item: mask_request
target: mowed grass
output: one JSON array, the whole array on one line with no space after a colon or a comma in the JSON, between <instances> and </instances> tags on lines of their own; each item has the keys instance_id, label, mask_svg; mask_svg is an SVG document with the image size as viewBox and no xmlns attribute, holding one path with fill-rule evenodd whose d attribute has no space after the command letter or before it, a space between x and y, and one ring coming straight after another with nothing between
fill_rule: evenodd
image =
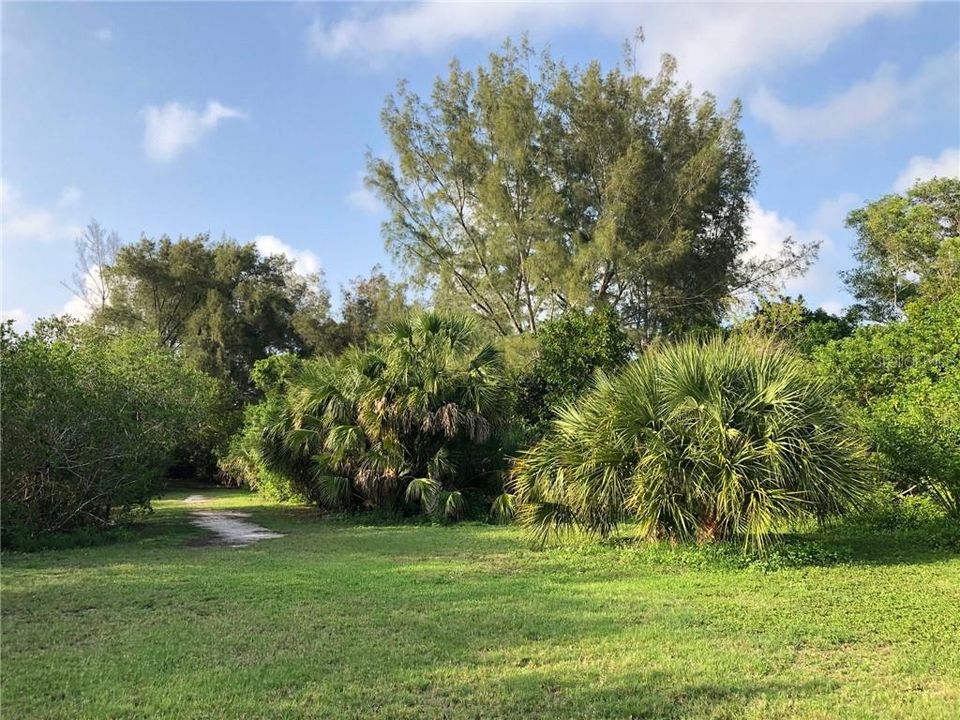
<instances>
[{"instance_id":1,"label":"mowed grass","mask_svg":"<svg viewBox=\"0 0 960 720\"><path fill-rule=\"evenodd\" d=\"M531 550L516 529L473 524L450 526L364 525L361 520L324 520L313 510L272 505L240 491L211 491L213 507L246 509L257 522L288 536L241 549L187 544L204 533L188 524L189 507L175 497L156 503L157 511L131 540L108 546L4 556L2 580L2 711L5 718L952 718L960 717L960 557L947 553L873 544L857 549L853 563L772 571L651 560L651 553L595 544L572 549Z\"/></svg>"}]
</instances>

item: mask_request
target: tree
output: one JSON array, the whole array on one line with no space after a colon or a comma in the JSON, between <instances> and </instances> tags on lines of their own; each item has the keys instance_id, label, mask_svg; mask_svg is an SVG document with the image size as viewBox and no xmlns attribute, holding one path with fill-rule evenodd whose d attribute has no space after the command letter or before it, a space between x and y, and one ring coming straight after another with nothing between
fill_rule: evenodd
<instances>
[{"instance_id":1,"label":"tree","mask_svg":"<svg viewBox=\"0 0 960 720\"><path fill-rule=\"evenodd\" d=\"M402 284L392 283L379 266L375 266L368 277L355 277L350 285L342 291L341 311L341 325L347 345L360 345L368 338L386 330L389 325L404 318L410 312L406 297L406 286Z\"/></svg>"},{"instance_id":2,"label":"tree","mask_svg":"<svg viewBox=\"0 0 960 720\"><path fill-rule=\"evenodd\" d=\"M915 185L904 193L887 195L850 213L846 224L858 234L855 256L859 266L841 274L847 287L858 301L857 310L867 319L881 322L903 318L905 305L922 291L932 297L949 294L960 286L960 179L936 178Z\"/></svg>"},{"instance_id":3,"label":"tree","mask_svg":"<svg viewBox=\"0 0 960 720\"><path fill-rule=\"evenodd\" d=\"M107 269L113 265L121 244L120 239L115 231L108 232L93 218L75 240L76 256L75 269L70 282L63 285L82 301L90 313L105 311L110 295L110 278Z\"/></svg>"},{"instance_id":4,"label":"tree","mask_svg":"<svg viewBox=\"0 0 960 720\"><path fill-rule=\"evenodd\" d=\"M753 315L736 326L737 331L772 336L785 341L805 355L810 355L814 349L832 341L850 336L854 332L855 322L851 317L833 315L822 308L812 310L806 306L804 299L801 294L795 299L781 295L777 299L763 298L756 304Z\"/></svg>"},{"instance_id":5,"label":"tree","mask_svg":"<svg viewBox=\"0 0 960 720\"><path fill-rule=\"evenodd\" d=\"M536 356L530 367L522 373L518 381L518 410L524 420L534 425L543 422L549 417L554 407L579 395L590 386L597 371L608 372L616 371L629 360L632 347L615 311L607 305L590 313L574 308L542 324L537 340Z\"/></svg>"},{"instance_id":6,"label":"tree","mask_svg":"<svg viewBox=\"0 0 960 720\"><path fill-rule=\"evenodd\" d=\"M169 350L160 347L155 337L133 334L109 334L88 325L71 325L59 322L38 321L33 332L18 334L5 327L0 332L0 351L4 383L0 401L3 456L2 471L3 543L85 526L103 527L134 508L146 507L165 485L165 473L176 449L190 442L200 442L218 426L222 399L219 385Z\"/></svg>"},{"instance_id":7,"label":"tree","mask_svg":"<svg viewBox=\"0 0 960 720\"><path fill-rule=\"evenodd\" d=\"M501 335L536 332L541 322L568 307L590 308L607 303L646 338L699 325L716 325L732 293L767 284L780 273L804 269L813 248L787 243L782 257L746 261L747 240L744 225L756 169L739 127L739 104L722 113L711 96L694 97L690 88L678 86L669 56L655 79L617 67L604 74L598 63L572 70L544 55L536 73L529 68L533 52L524 40L519 46L509 43L473 74L454 61L446 78L437 78L429 101L422 100L403 83L385 103L381 118L398 161L369 157L367 181L392 212L384 228L389 249L412 270L415 280L435 287L440 304L474 309Z\"/></svg>"},{"instance_id":8,"label":"tree","mask_svg":"<svg viewBox=\"0 0 960 720\"><path fill-rule=\"evenodd\" d=\"M466 494L471 490L482 492L504 463L498 440L505 413L502 357L491 345L483 343L469 317L439 313L419 313L398 321L364 347L352 347L337 358L322 357L309 361L283 387L274 381L278 373L258 363L258 377L267 380L271 388L266 401L247 412L247 425L234 445L227 467L239 468L243 477L276 495L306 497L330 508L352 505L390 507L405 500L421 505L425 510L452 518L464 514Z\"/></svg>"},{"instance_id":9,"label":"tree","mask_svg":"<svg viewBox=\"0 0 960 720\"><path fill-rule=\"evenodd\" d=\"M518 458L513 475L520 518L541 542L556 532L576 527L605 535L630 518L651 538L718 540L737 538L760 547L780 522L802 516L826 517L860 501L867 489L862 450L848 432L841 413L830 400L826 384L812 376L806 362L778 344L747 337L702 342L690 341L650 349L616 376L600 376L589 394L562 407L546 436Z\"/></svg>"},{"instance_id":10,"label":"tree","mask_svg":"<svg viewBox=\"0 0 960 720\"><path fill-rule=\"evenodd\" d=\"M358 276L341 289L340 321L331 320L311 339L311 343L317 352L336 355L353 345L361 345L374 336L386 330L391 323L403 319L410 311L405 284L391 282L378 265L373 267L368 277Z\"/></svg>"},{"instance_id":11,"label":"tree","mask_svg":"<svg viewBox=\"0 0 960 720\"><path fill-rule=\"evenodd\" d=\"M879 461L886 477L902 492L927 489L951 512L960 517L960 290L934 300L923 295L905 305L904 320L859 327L853 336L818 349L815 355L820 372L836 389L838 396L856 409L854 417Z\"/></svg>"},{"instance_id":12,"label":"tree","mask_svg":"<svg viewBox=\"0 0 960 720\"><path fill-rule=\"evenodd\" d=\"M292 262L283 256L263 256L252 243L241 245L227 240L212 244L206 234L174 241L165 235L157 240L144 237L138 243L122 247L106 272L112 283L107 305L94 318L109 326L154 332L164 346L175 349L208 374L231 381L243 395L251 392L250 373L255 361L277 351L305 352L311 349L307 332L328 322L329 300L319 277L307 277L295 274Z\"/></svg>"}]
</instances>

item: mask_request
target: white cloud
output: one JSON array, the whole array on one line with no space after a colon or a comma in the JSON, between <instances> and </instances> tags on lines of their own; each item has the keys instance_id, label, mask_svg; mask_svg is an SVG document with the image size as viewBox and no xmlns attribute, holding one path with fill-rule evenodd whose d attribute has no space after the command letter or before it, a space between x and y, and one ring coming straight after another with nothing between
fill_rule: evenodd
<instances>
[{"instance_id":1,"label":"white cloud","mask_svg":"<svg viewBox=\"0 0 960 720\"><path fill-rule=\"evenodd\" d=\"M940 93L953 93L955 103L958 54L954 51L931 59L912 77L904 78L896 67L889 65L882 65L871 79L853 85L818 104L806 106L792 106L775 97L765 87L756 92L749 103L753 115L771 127L778 139L787 144L812 140L838 140L872 128L880 127L887 130L917 121L932 107L940 103L930 99Z\"/></svg>"},{"instance_id":2,"label":"white cloud","mask_svg":"<svg viewBox=\"0 0 960 720\"><path fill-rule=\"evenodd\" d=\"M0 179L0 224L3 240L7 242L25 241L46 242L55 241L75 237L80 230L80 225L73 219L73 214L80 202L80 191L71 185L63 189L58 200L48 207L31 206L24 202L20 192L7 181Z\"/></svg>"},{"instance_id":3,"label":"white cloud","mask_svg":"<svg viewBox=\"0 0 960 720\"><path fill-rule=\"evenodd\" d=\"M377 13L363 12L327 25L316 17L308 31L308 41L312 50L325 57L352 56L374 61L401 54L428 54L447 49L459 41L500 39L518 28L532 25L553 27L576 24L583 12L575 5L555 5L551 8L539 3L420 3L394 8Z\"/></svg>"},{"instance_id":4,"label":"white cloud","mask_svg":"<svg viewBox=\"0 0 960 720\"><path fill-rule=\"evenodd\" d=\"M74 208L79 206L82 198L82 194L78 187L72 186L63 187L57 202L57 206L65 209Z\"/></svg>"},{"instance_id":5,"label":"white cloud","mask_svg":"<svg viewBox=\"0 0 960 720\"><path fill-rule=\"evenodd\" d=\"M365 186L363 182L363 175L359 173L355 188L348 193L345 197L346 203L365 214L374 215L383 210L383 206L375 193Z\"/></svg>"},{"instance_id":6,"label":"white cloud","mask_svg":"<svg viewBox=\"0 0 960 720\"><path fill-rule=\"evenodd\" d=\"M445 52L461 41L499 42L506 36L528 30L534 33L565 29L593 30L619 43L642 25L647 41L639 48L639 60L645 68L655 67L662 53L668 52L678 57L680 73L700 88L718 91L750 74L765 72L791 64L812 61L843 36L873 18L896 16L912 10L908 5L888 3L785 3L751 4L705 3L700 4L584 3L531 2L527 3L482 3L462 2L367 6L331 23L316 17L308 31L308 45L314 53L327 58L348 57L381 66L396 56Z\"/></svg>"},{"instance_id":7,"label":"white cloud","mask_svg":"<svg viewBox=\"0 0 960 720\"><path fill-rule=\"evenodd\" d=\"M101 295L101 289L105 289L107 298L109 300L109 289L102 274L100 265L95 264L90 267L89 271L84 277L84 296L74 294L64 305L59 314L69 315L81 321L86 320L92 315L93 309L99 305L102 300Z\"/></svg>"},{"instance_id":8,"label":"white cloud","mask_svg":"<svg viewBox=\"0 0 960 720\"><path fill-rule=\"evenodd\" d=\"M802 294L810 305L837 308L842 307L841 286L838 274L842 264L841 259L842 254L832 241L828 233L818 226L802 227L794 221L783 216L775 210L764 209L755 201L751 199L747 227L747 236L754 244L746 254L749 259L759 259L777 255L784 240L789 237L798 243L817 243L820 247L818 258L810 268L801 276L786 278L780 282L779 292L793 296ZM821 204L814 216L829 217L831 209L846 201L845 196Z\"/></svg>"},{"instance_id":9,"label":"white cloud","mask_svg":"<svg viewBox=\"0 0 960 720\"><path fill-rule=\"evenodd\" d=\"M75 295L68 300L63 307L60 314L69 315L78 320L83 321L89 318L92 313L89 305L85 299Z\"/></svg>"},{"instance_id":10,"label":"white cloud","mask_svg":"<svg viewBox=\"0 0 960 720\"><path fill-rule=\"evenodd\" d=\"M829 199L820 203L813 216L812 222L814 227L825 232L835 231L844 228L847 216L852 210L862 204L862 199L857 193L842 193L835 198Z\"/></svg>"},{"instance_id":11,"label":"white cloud","mask_svg":"<svg viewBox=\"0 0 960 720\"><path fill-rule=\"evenodd\" d=\"M5 322L12 319L17 330L23 331L29 323L26 311L21 308L14 308L8 309L4 308L0 313L0 321Z\"/></svg>"},{"instance_id":12,"label":"white cloud","mask_svg":"<svg viewBox=\"0 0 960 720\"><path fill-rule=\"evenodd\" d=\"M936 158L925 156L914 156L910 158L906 167L900 174L895 182L894 187L896 191L901 192L912 186L915 182L928 180L935 177L954 178L960 178L960 148L947 148Z\"/></svg>"},{"instance_id":13,"label":"white cloud","mask_svg":"<svg viewBox=\"0 0 960 720\"><path fill-rule=\"evenodd\" d=\"M789 237L799 243L818 242L822 248L830 245L830 237L818 230L803 230L792 220L782 217L777 211L764 209L752 198L749 203L749 213L747 221L747 237L753 244L745 255L753 260L773 256L778 254L784 240Z\"/></svg>"},{"instance_id":14,"label":"white cloud","mask_svg":"<svg viewBox=\"0 0 960 720\"><path fill-rule=\"evenodd\" d=\"M257 235L253 242L261 253L268 256L283 255L294 263L295 270L302 275L309 275L321 272L321 266L320 257L308 250L298 250L272 235Z\"/></svg>"},{"instance_id":15,"label":"white cloud","mask_svg":"<svg viewBox=\"0 0 960 720\"><path fill-rule=\"evenodd\" d=\"M201 112L177 102L169 102L162 106L150 106L140 112L146 122L143 143L147 157L154 162L163 163L172 161L187 148L198 143L202 138L216 128L223 119L246 118L246 114L237 109L225 106L216 100L208 100L205 111Z\"/></svg>"},{"instance_id":16,"label":"white cloud","mask_svg":"<svg viewBox=\"0 0 960 720\"><path fill-rule=\"evenodd\" d=\"M113 37L113 33L111 27L101 27L95 31L94 36L98 41L103 42L109 42Z\"/></svg>"}]
</instances>

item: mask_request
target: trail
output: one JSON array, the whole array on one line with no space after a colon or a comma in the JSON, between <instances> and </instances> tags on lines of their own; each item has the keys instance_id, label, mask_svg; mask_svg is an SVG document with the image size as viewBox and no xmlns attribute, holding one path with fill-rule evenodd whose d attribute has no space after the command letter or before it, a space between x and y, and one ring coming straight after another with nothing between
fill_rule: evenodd
<instances>
[{"instance_id":1,"label":"trail","mask_svg":"<svg viewBox=\"0 0 960 720\"><path fill-rule=\"evenodd\" d=\"M218 511L196 510L191 513L191 523L212 533L212 535L194 540L192 544L205 545L224 545L232 547L245 547L263 540L283 537L284 534L275 532L247 520L251 515L245 512L235 511ZM199 504L205 502L209 499L201 495L191 495L183 501L189 504Z\"/></svg>"}]
</instances>

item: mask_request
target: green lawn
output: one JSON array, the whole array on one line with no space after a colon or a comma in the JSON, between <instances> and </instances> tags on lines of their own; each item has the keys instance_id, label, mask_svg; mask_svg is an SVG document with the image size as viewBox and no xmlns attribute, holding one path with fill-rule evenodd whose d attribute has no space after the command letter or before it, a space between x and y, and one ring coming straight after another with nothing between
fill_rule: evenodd
<instances>
[{"instance_id":1,"label":"green lawn","mask_svg":"<svg viewBox=\"0 0 960 720\"><path fill-rule=\"evenodd\" d=\"M242 549L189 545L200 532L185 522L190 508L174 498L156 503L157 513L128 541L101 547L4 556L2 572L2 707L4 718L520 718L957 718L960 714L960 558L949 553L864 543L849 564L770 571L652 560L649 552L603 546L537 552L525 546L516 529L470 524L455 526L368 526L355 522L323 520L312 510L273 506L240 491L214 491L217 507L249 509L254 521L289 535Z\"/></svg>"}]
</instances>

